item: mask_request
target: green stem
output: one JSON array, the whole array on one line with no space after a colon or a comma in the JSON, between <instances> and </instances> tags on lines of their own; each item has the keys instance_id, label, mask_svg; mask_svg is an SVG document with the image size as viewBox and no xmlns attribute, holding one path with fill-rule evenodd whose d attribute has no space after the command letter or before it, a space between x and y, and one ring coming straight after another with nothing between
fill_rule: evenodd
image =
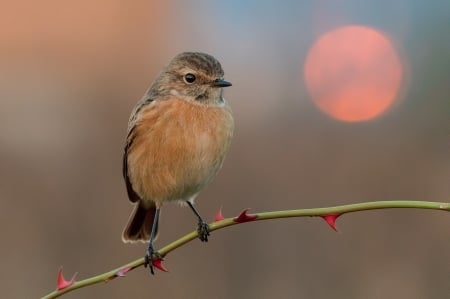
<instances>
[{"instance_id":1,"label":"green stem","mask_svg":"<svg viewBox=\"0 0 450 299\"><path fill-rule=\"evenodd\" d=\"M378 201L376 202L370 202L344 205L332 207L277 211L257 213L252 215L256 216L255 221L283 218L312 216L337 215L368 210L400 208L431 209L450 212L450 203L438 202L416 201ZM136 260L112 270L96 276L79 281L61 290L56 290L44 296L40 299L45 299L56 298L73 290L102 282L107 282L117 277L117 274L124 269L134 269L144 264L144 258L140 258ZM160 249L158 252L162 258L169 253L198 237L197 231L193 231ZM227 218L220 221L214 222L209 225L211 231L218 230L230 226L244 223L242 222L236 222L234 218Z\"/></svg>"}]
</instances>

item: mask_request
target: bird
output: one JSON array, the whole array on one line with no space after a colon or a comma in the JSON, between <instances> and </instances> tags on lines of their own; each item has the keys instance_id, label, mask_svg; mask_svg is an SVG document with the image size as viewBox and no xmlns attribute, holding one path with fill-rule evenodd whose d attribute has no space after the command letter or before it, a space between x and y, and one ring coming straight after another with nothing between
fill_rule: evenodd
<instances>
[{"instance_id":1,"label":"bird","mask_svg":"<svg viewBox=\"0 0 450 299\"><path fill-rule=\"evenodd\" d=\"M231 108L223 96L223 88L233 85L224 79L224 72L219 61L209 54L197 52L184 52L175 56L156 78L134 108L129 119L123 157L123 172L128 198L135 206L122 235L122 240L127 243L149 242L145 255L144 264L154 274L152 261L157 253L154 248L154 242L158 233L158 224L162 206L169 202L177 202L190 207L198 221L197 228L199 239L204 242L208 241L210 230L208 225L194 207L194 200L198 195L214 178L222 166L232 140L234 129L234 121Z\"/></svg>"}]
</instances>

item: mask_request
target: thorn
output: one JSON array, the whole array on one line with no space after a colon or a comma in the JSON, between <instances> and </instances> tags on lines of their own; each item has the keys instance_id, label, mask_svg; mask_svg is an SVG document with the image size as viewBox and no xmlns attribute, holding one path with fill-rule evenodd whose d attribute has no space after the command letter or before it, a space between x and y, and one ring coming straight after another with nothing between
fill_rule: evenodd
<instances>
[{"instance_id":1,"label":"thorn","mask_svg":"<svg viewBox=\"0 0 450 299\"><path fill-rule=\"evenodd\" d=\"M118 277L122 277L126 276L126 275L129 271L133 269L133 267L126 267L128 268L123 268L117 271L116 276Z\"/></svg>"},{"instance_id":2,"label":"thorn","mask_svg":"<svg viewBox=\"0 0 450 299\"><path fill-rule=\"evenodd\" d=\"M125 267L127 268L123 268L119 269L116 273L115 272L112 276L105 278L104 282L106 283L114 279L114 278L121 277L125 277L128 272L135 268L136 267Z\"/></svg>"},{"instance_id":3,"label":"thorn","mask_svg":"<svg viewBox=\"0 0 450 299\"><path fill-rule=\"evenodd\" d=\"M167 268L165 268L162 262L162 259L160 258L156 258L158 259L153 259L152 261L152 265L156 268L164 272L169 272Z\"/></svg>"},{"instance_id":4,"label":"thorn","mask_svg":"<svg viewBox=\"0 0 450 299\"><path fill-rule=\"evenodd\" d=\"M222 213L222 207L221 207L218 212L217 212L215 217L214 220L216 222L220 221L224 219L224 217Z\"/></svg>"},{"instance_id":5,"label":"thorn","mask_svg":"<svg viewBox=\"0 0 450 299\"><path fill-rule=\"evenodd\" d=\"M333 230L337 232L338 231L336 227L336 223L335 223L337 218L341 216L341 214L331 214L327 215L323 215L319 217L322 217Z\"/></svg>"},{"instance_id":6,"label":"thorn","mask_svg":"<svg viewBox=\"0 0 450 299\"><path fill-rule=\"evenodd\" d=\"M75 273L74 274L70 280L68 281L65 279L62 273L62 267L60 267L60 268L57 275L57 286L56 290L58 290L58 291L66 288L74 284L75 282L75 278L77 274L77 272Z\"/></svg>"},{"instance_id":7,"label":"thorn","mask_svg":"<svg viewBox=\"0 0 450 299\"><path fill-rule=\"evenodd\" d=\"M252 221L256 219L257 217L257 215L253 214L249 214L247 213L249 209L244 209L237 217L233 218L233 221L238 223L242 223Z\"/></svg>"}]
</instances>

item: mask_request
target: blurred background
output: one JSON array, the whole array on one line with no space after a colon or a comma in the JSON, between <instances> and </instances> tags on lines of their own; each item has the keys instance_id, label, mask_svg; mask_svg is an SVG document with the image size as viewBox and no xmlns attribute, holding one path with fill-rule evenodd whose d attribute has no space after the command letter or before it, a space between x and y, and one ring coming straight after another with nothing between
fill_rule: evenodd
<instances>
[{"instance_id":1,"label":"blurred background","mask_svg":"<svg viewBox=\"0 0 450 299\"><path fill-rule=\"evenodd\" d=\"M0 215L2 238L0 283L3 298L38 298L54 289L57 270L63 265L66 278L77 271L79 280L117 267L144 255L145 245L123 245L120 235L131 211L121 173L123 146L130 112L160 70L179 52L190 50L210 53L220 60L233 87L224 91L236 117L236 133L232 148L217 179L198 197L197 207L210 221L221 206L225 217L235 216L244 208L261 211L319 207L378 200L410 200L449 201L450 157L450 1L400 1L322 0L298 1L135 1L44 1L3 0L0 12ZM208 245L196 240L168 255L165 264L170 271L151 277L146 269L138 268L124 278L69 293L64 298L401 298L448 298L450 270L450 216L444 212L421 210L386 210L348 214L337 221L339 233L332 232L320 218L301 218L251 223L214 232ZM164 208L157 248L195 229L196 222L190 211L171 204Z\"/></svg>"}]
</instances>

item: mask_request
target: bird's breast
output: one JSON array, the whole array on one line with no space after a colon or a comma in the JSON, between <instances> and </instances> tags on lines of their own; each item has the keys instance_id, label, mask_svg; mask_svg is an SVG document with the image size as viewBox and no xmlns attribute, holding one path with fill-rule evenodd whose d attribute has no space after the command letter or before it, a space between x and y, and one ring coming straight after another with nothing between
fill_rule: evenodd
<instances>
[{"instance_id":1,"label":"bird's breast","mask_svg":"<svg viewBox=\"0 0 450 299\"><path fill-rule=\"evenodd\" d=\"M133 142L128 154L129 175L133 187L144 201L149 201L159 204L167 200L174 200L187 199L197 193L213 179L221 166L231 141L234 124L230 109L226 106L220 107L200 105L177 99L171 99L150 104L141 111L134 133Z\"/></svg>"}]
</instances>

